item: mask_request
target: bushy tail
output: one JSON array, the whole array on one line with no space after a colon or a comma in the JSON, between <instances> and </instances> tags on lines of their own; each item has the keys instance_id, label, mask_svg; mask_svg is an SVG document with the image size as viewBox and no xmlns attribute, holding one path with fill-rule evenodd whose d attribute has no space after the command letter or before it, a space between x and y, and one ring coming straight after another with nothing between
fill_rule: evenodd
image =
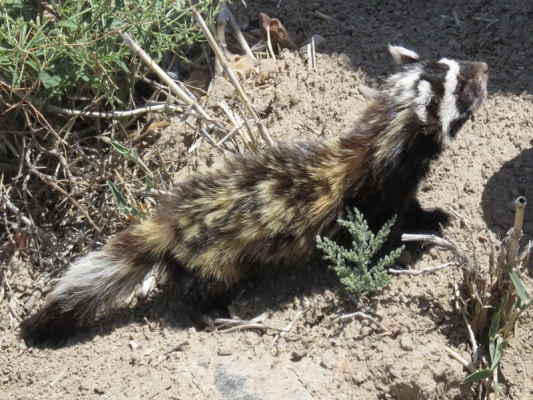
<instances>
[{"instance_id":1,"label":"bushy tail","mask_svg":"<svg viewBox=\"0 0 533 400\"><path fill-rule=\"evenodd\" d=\"M25 339L34 339L39 341L64 339L72 335L76 328L93 319L98 312L110 307L114 303L130 294L154 266L160 262L159 252L150 249L145 229L139 225L126 230L110 241L108 245L100 251L91 253L71 265L50 294L44 307L36 314L23 322L21 326L21 336Z\"/></svg>"}]
</instances>

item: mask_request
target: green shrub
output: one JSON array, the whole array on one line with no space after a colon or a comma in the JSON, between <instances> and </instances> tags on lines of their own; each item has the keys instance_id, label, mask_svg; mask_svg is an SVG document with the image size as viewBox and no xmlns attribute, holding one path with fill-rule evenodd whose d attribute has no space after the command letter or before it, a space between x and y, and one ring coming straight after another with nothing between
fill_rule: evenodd
<instances>
[{"instance_id":1,"label":"green shrub","mask_svg":"<svg viewBox=\"0 0 533 400\"><path fill-rule=\"evenodd\" d=\"M64 1L54 0L44 3L19 0L5 0L0 3L0 78L12 88L31 92L37 98L63 105L70 99L76 99L75 105L98 102L109 110L116 106L126 110L134 101L132 88L139 75L145 68L128 47L124 44L119 31L129 32L139 45L157 61L161 60L165 52L170 51L180 56L203 37L191 13L192 1L182 0L118 0ZM212 23L216 10L212 1L195 1L195 6Z\"/></svg>"},{"instance_id":2,"label":"green shrub","mask_svg":"<svg viewBox=\"0 0 533 400\"><path fill-rule=\"evenodd\" d=\"M325 253L324 259L330 261L330 268L335 271L346 290L358 296L362 296L375 291L389 284L392 280L385 269L392 265L404 249L404 245L377 261L374 266L370 266L374 257L386 241L395 222L396 216L386 223L376 235L369 230L365 217L355 208L353 213L347 208L347 220L339 219L338 224L347 229L353 239L351 248L347 249L328 238L317 236L317 247Z\"/></svg>"}]
</instances>

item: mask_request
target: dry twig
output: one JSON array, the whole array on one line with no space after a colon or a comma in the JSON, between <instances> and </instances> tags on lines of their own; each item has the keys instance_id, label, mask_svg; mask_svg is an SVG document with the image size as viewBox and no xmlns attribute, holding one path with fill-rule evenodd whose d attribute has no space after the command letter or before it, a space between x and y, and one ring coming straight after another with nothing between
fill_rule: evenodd
<instances>
[{"instance_id":1,"label":"dry twig","mask_svg":"<svg viewBox=\"0 0 533 400\"><path fill-rule=\"evenodd\" d=\"M469 372L473 373L477 371L476 367L471 363L470 363L461 356L459 354L448 347L445 347L445 351L453 358L466 368ZM487 379L483 380L483 382L488 389L493 390L493 386L491 382Z\"/></svg>"},{"instance_id":2,"label":"dry twig","mask_svg":"<svg viewBox=\"0 0 533 400\"><path fill-rule=\"evenodd\" d=\"M47 246L53 246L53 243L43 231L34 225L32 221L21 212L9 199L6 195L2 194L1 196L3 205L19 218L18 219L25 225L35 232L35 233L43 242Z\"/></svg>"},{"instance_id":3,"label":"dry twig","mask_svg":"<svg viewBox=\"0 0 533 400\"><path fill-rule=\"evenodd\" d=\"M170 349L171 350L166 351L163 355L159 356L158 360L153 364L155 366L161 363L167 359L168 359L170 355L178 351L181 351L184 346L188 345L188 340L183 340L183 341L179 343L175 346Z\"/></svg>"},{"instance_id":4,"label":"dry twig","mask_svg":"<svg viewBox=\"0 0 533 400\"><path fill-rule=\"evenodd\" d=\"M440 265L429 267L424 268L419 270L407 270L389 269L388 272L394 274L398 275L402 274L407 275L419 275L436 272L449 267L452 266L458 266L457 262L453 261L454 262L448 262Z\"/></svg>"},{"instance_id":5,"label":"dry twig","mask_svg":"<svg viewBox=\"0 0 533 400\"><path fill-rule=\"evenodd\" d=\"M188 94L171 78L155 62L131 37L128 33L123 32L121 35L126 44L132 49L132 51L146 63L170 89L176 96L194 110L201 119L208 124L209 128L215 130L222 129L220 123L210 116L197 101ZM209 134L206 130L201 130L202 133L216 148L221 149L216 144L216 142Z\"/></svg>"},{"instance_id":6,"label":"dry twig","mask_svg":"<svg viewBox=\"0 0 533 400\"><path fill-rule=\"evenodd\" d=\"M283 336L290 331L295 322L310 308L308 307L304 310L299 310L295 316L289 323L286 327L284 332L281 332L277 335L275 337L272 343L271 347L275 345L279 338Z\"/></svg>"},{"instance_id":7,"label":"dry twig","mask_svg":"<svg viewBox=\"0 0 533 400\"><path fill-rule=\"evenodd\" d=\"M273 327L265 325L261 322L270 315L268 311L250 320L230 319L222 318L218 318L214 320L215 325L217 325L217 329L222 332L227 333L244 330L257 330L266 331L271 330L279 332L286 332L286 329Z\"/></svg>"},{"instance_id":8,"label":"dry twig","mask_svg":"<svg viewBox=\"0 0 533 400\"><path fill-rule=\"evenodd\" d=\"M225 2L221 7L222 10L226 10L225 13L225 17L233 33L247 57L255 63L257 60L254 55L244 37L240 28L235 19L233 15Z\"/></svg>"},{"instance_id":9,"label":"dry twig","mask_svg":"<svg viewBox=\"0 0 533 400\"><path fill-rule=\"evenodd\" d=\"M162 81L165 82L174 94L181 100L187 104L187 106L194 108L197 113L207 122L212 122L215 120L210 117L200 105L196 102L184 91L176 84L173 79L169 77L167 73L161 69L153 59L135 42L128 33L124 32L121 35L124 41L141 60L145 62L149 68L153 70Z\"/></svg>"},{"instance_id":10,"label":"dry twig","mask_svg":"<svg viewBox=\"0 0 533 400\"><path fill-rule=\"evenodd\" d=\"M383 331L387 331L388 329L380 322L376 319L362 312L353 312L355 313L345 314L337 317L326 325L328 328L339 322L356 318L365 319L369 320L370 321L376 325Z\"/></svg>"},{"instance_id":11,"label":"dry twig","mask_svg":"<svg viewBox=\"0 0 533 400\"><path fill-rule=\"evenodd\" d=\"M356 28L352 27L353 26L348 26L341 21L318 11L314 11L309 14L323 20L333 22L339 25L344 29L352 31L356 31Z\"/></svg>"},{"instance_id":12,"label":"dry twig","mask_svg":"<svg viewBox=\"0 0 533 400\"><path fill-rule=\"evenodd\" d=\"M131 110L122 111L118 110L107 112L101 112L85 110L68 109L52 105L42 101L27 93L19 91L12 91L23 101L31 104L35 107L53 113L68 116L79 116L87 118L101 118L116 119L144 114L152 112L169 111L183 111L183 107L170 104L155 104L146 106ZM1 83L7 84L5 81Z\"/></svg>"},{"instance_id":13,"label":"dry twig","mask_svg":"<svg viewBox=\"0 0 533 400\"><path fill-rule=\"evenodd\" d=\"M222 51L221 51L203 19L197 10L193 7L193 14L199 25L207 39L209 44L215 55L221 64L230 81L235 88L248 113L252 116L257 127L264 141L270 146L274 144L268 132L251 103L241 86L237 77L233 70L230 68L227 60Z\"/></svg>"}]
</instances>

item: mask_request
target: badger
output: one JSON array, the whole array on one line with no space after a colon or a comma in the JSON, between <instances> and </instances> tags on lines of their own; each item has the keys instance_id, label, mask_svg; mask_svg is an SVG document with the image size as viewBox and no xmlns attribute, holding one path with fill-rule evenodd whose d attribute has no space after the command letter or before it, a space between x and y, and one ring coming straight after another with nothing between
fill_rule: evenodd
<instances>
[{"instance_id":1,"label":"badger","mask_svg":"<svg viewBox=\"0 0 533 400\"><path fill-rule=\"evenodd\" d=\"M198 173L178 184L144 223L130 226L116 236L101 250L90 253L71 265L48 296L46 304L21 324L21 337L38 341L65 339L133 292L155 266L166 272L177 285L179 299L194 316L206 313L232 288L256 268L299 264L315 256L317 234L335 239L339 234L337 220L344 217L347 209L357 208L365 217L370 228L375 231L397 214L397 226L404 230L437 230L440 224L447 224L450 216L441 209L424 210L416 198L417 188L428 172L431 162L436 160L472 114L478 110L487 98L488 66L483 62L459 61L447 58L432 61L424 60L415 52L400 46L389 46L389 50L397 65L395 71L384 81L383 88L372 97L367 108L353 130L348 135L314 142L280 143L251 154L236 155L224 161L221 166Z\"/></svg>"}]
</instances>

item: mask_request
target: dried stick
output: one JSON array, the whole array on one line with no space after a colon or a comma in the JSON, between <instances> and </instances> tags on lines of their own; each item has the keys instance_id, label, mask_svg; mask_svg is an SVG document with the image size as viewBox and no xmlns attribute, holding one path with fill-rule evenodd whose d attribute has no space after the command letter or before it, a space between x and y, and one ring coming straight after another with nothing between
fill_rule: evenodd
<instances>
[{"instance_id":1,"label":"dried stick","mask_svg":"<svg viewBox=\"0 0 533 400\"><path fill-rule=\"evenodd\" d=\"M165 84L167 84L172 92L189 106L194 109L197 114L206 122L214 127L221 128L223 127L205 111L200 105L200 104L193 99L172 80L155 62L131 37L128 33L124 32L121 35L126 44L131 48L133 52L153 70ZM211 142L215 143L215 140L211 138ZM208 132L204 132L205 135L209 136Z\"/></svg>"},{"instance_id":2,"label":"dried stick","mask_svg":"<svg viewBox=\"0 0 533 400\"><path fill-rule=\"evenodd\" d=\"M214 323L219 325L218 328L221 332L228 333L241 330L248 329L256 329L264 331L271 330L281 332L286 332L286 329L278 328L273 327L262 324L262 321L269 316L269 312L267 311L260 315L250 320L229 319L223 318L218 318L214 320ZM231 326L230 328L226 328L227 326Z\"/></svg>"},{"instance_id":3,"label":"dried stick","mask_svg":"<svg viewBox=\"0 0 533 400\"><path fill-rule=\"evenodd\" d=\"M227 20L226 15L229 10L224 4L220 9L220 11L216 19L216 41L219 47L222 47L225 51L227 47L225 36L225 31L227 24ZM218 59L215 59L214 77L222 76L222 67Z\"/></svg>"},{"instance_id":4,"label":"dried stick","mask_svg":"<svg viewBox=\"0 0 533 400\"><path fill-rule=\"evenodd\" d=\"M406 242L415 241L421 241L423 246L430 244L435 245L437 249L449 251L454 255L456 259L454 262L468 270L471 268L471 262L468 258L464 252L459 246L450 236L440 237L436 235L426 234L402 234L402 241Z\"/></svg>"},{"instance_id":5,"label":"dried stick","mask_svg":"<svg viewBox=\"0 0 533 400\"><path fill-rule=\"evenodd\" d=\"M205 120L211 122L215 122L205 111L201 106L197 103L175 83L173 79L168 76L144 50L134 41L128 33L124 32L121 35L124 41L141 60L145 62L158 76L163 82L168 85L172 92L176 95L189 106L195 109L196 112Z\"/></svg>"},{"instance_id":6,"label":"dried stick","mask_svg":"<svg viewBox=\"0 0 533 400\"><path fill-rule=\"evenodd\" d=\"M155 393L146 400L151 400L155 398L161 394L162 393L166 391L171 389L173 385L171 384L166 386L157 392ZM171 397L173 397L172 395Z\"/></svg>"},{"instance_id":7,"label":"dried stick","mask_svg":"<svg viewBox=\"0 0 533 400\"><path fill-rule=\"evenodd\" d=\"M161 356L159 357L158 361L154 363L154 367L155 366L166 360L173 353L177 351L181 351L184 346L188 344L188 340L184 340L166 352Z\"/></svg>"},{"instance_id":8,"label":"dried stick","mask_svg":"<svg viewBox=\"0 0 533 400\"><path fill-rule=\"evenodd\" d=\"M364 313L360 312L356 312L352 313L339 316L332 321L327 324L326 327L330 327L339 322L355 318L367 319L376 325L383 331L387 331L387 328L380 322L376 319Z\"/></svg>"},{"instance_id":9,"label":"dried stick","mask_svg":"<svg viewBox=\"0 0 533 400\"><path fill-rule=\"evenodd\" d=\"M39 277L33 285L33 289L31 294L29 298L25 303L24 305L24 309L28 312L30 312L38 301L42 295L45 283L45 279L44 275L40 277Z\"/></svg>"},{"instance_id":10,"label":"dried stick","mask_svg":"<svg viewBox=\"0 0 533 400\"><path fill-rule=\"evenodd\" d=\"M208 142L220 152L223 154L225 153L224 148L223 150L220 146L207 131L204 127L201 127L200 131L200 135L205 138Z\"/></svg>"},{"instance_id":11,"label":"dried stick","mask_svg":"<svg viewBox=\"0 0 533 400\"><path fill-rule=\"evenodd\" d=\"M276 57L273 49L271 40L270 35L270 29L268 26L266 30L267 42L267 47L271 56L273 60L276 60Z\"/></svg>"},{"instance_id":12,"label":"dried stick","mask_svg":"<svg viewBox=\"0 0 533 400\"><path fill-rule=\"evenodd\" d=\"M68 116L82 116L88 118L103 118L116 119L140 115L152 112L158 112L164 110L179 111L183 111L183 107L170 104L159 104L146 106L132 110L122 111L99 112L71 109L67 109L45 103L40 100L29 95L25 95L23 99L37 107L41 107L46 111Z\"/></svg>"},{"instance_id":13,"label":"dried stick","mask_svg":"<svg viewBox=\"0 0 533 400\"><path fill-rule=\"evenodd\" d=\"M311 69L316 69L316 60L315 43L314 34L311 38L310 48L311 56Z\"/></svg>"},{"instance_id":14,"label":"dried stick","mask_svg":"<svg viewBox=\"0 0 533 400\"><path fill-rule=\"evenodd\" d=\"M285 328L278 328L265 325L259 322L253 322L253 320L236 320L230 319L218 318L214 320L215 324L222 325L217 328L222 332L227 333L249 329L255 329L264 331L271 330L279 332L286 332ZM227 326L232 326L229 328L224 328Z\"/></svg>"},{"instance_id":15,"label":"dried stick","mask_svg":"<svg viewBox=\"0 0 533 400\"><path fill-rule=\"evenodd\" d=\"M473 373L477 372L477 370L475 366L471 363L470 363L457 353L448 347L445 347L445 351L453 358L461 364L471 373ZM483 382L488 389L493 391L494 389L492 384L486 377L483 381Z\"/></svg>"},{"instance_id":16,"label":"dried stick","mask_svg":"<svg viewBox=\"0 0 533 400\"><path fill-rule=\"evenodd\" d=\"M242 129L241 128L245 126L249 127L248 125L243 123L242 119L237 115L232 112L229 107L225 100L221 99L219 102L219 106L226 115L230 121L234 125L234 129L237 128L237 133L239 133L243 139L248 148L252 150L258 150L258 144L256 139L250 130L246 129L246 135L241 134Z\"/></svg>"},{"instance_id":17,"label":"dried stick","mask_svg":"<svg viewBox=\"0 0 533 400\"><path fill-rule=\"evenodd\" d=\"M436 245L445 249L451 249L450 242L443 238L439 236L432 234L403 234L401 239L405 242L419 241L423 242L423 245L432 244Z\"/></svg>"},{"instance_id":18,"label":"dried stick","mask_svg":"<svg viewBox=\"0 0 533 400\"><path fill-rule=\"evenodd\" d=\"M450 266L457 266L458 264L457 262L453 261L452 262L448 262L444 264L439 265L430 267L428 267L418 270L404 270L392 269L388 269L388 272L394 274L398 275L402 274L409 275L420 275L435 272L446 268Z\"/></svg>"},{"instance_id":19,"label":"dried stick","mask_svg":"<svg viewBox=\"0 0 533 400\"><path fill-rule=\"evenodd\" d=\"M233 15L229 9L225 3L221 6L227 10L226 17L231 29L233 33L246 55L255 63L257 60L251 50L243 35L239 26L235 20Z\"/></svg>"},{"instance_id":20,"label":"dried stick","mask_svg":"<svg viewBox=\"0 0 533 400\"><path fill-rule=\"evenodd\" d=\"M478 21L493 23L498 22L501 20L496 18L495 19L479 17L473 16L472 19Z\"/></svg>"},{"instance_id":21,"label":"dried stick","mask_svg":"<svg viewBox=\"0 0 533 400\"><path fill-rule=\"evenodd\" d=\"M286 327L284 332L280 332L274 339L272 343L271 347L275 345L279 338L283 336L288 332L289 332L293 325L303 314L305 312L310 308L308 307L307 309L303 310L299 310L295 317L292 319Z\"/></svg>"},{"instance_id":22,"label":"dried stick","mask_svg":"<svg viewBox=\"0 0 533 400\"><path fill-rule=\"evenodd\" d=\"M8 292L7 297L7 304L10 317L11 318L15 318L18 322L22 322L22 318L18 315L17 310L17 300L7 279L4 276L3 283L6 287ZM13 323L11 319L11 326L13 326Z\"/></svg>"},{"instance_id":23,"label":"dried stick","mask_svg":"<svg viewBox=\"0 0 533 400\"><path fill-rule=\"evenodd\" d=\"M524 215L524 210L527 203L526 198L521 196L516 199L515 203L516 207L515 216L514 226L510 233L510 237L509 250L507 254L507 265L515 265L516 263L517 252L519 244L520 239L522 235L522 230Z\"/></svg>"},{"instance_id":24,"label":"dried stick","mask_svg":"<svg viewBox=\"0 0 533 400\"><path fill-rule=\"evenodd\" d=\"M341 21L318 11L314 11L309 14L318 18L326 21L330 21L338 24L344 29L352 31L356 31L356 28L352 27L353 26L348 26Z\"/></svg>"},{"instance_id":25,"label":"dried stick","mask_svg":"<svg viewBox=\"0 0 533 400\"><path fill-rule=\"evenodd\" d=\"M231 138L237 133L241 130L244 125L243 123L243 125L234 127L222 138L216 143L217 146L221 145L227 140Z\"/></svg>"},{"instance_id":26,"label":"dried stick","mask_svg":"<svg viewBox=\"0 0 533 400\"><path fill-rule=\"evenodd\" d=\"M195 18L207 39L216 57L220 62L230 81L235 88L238 94L245 106L249 114L253 117L254 121L258 127L261 135L267 144L271 146L274 144L265 126L264 126L239 82L239 81L233 70L230 68L226 58L216 43L216 42L203 19L195 7L193 7L192 11Z\"/></svg>"},{"instance_id":27,"label":"dried stick","mask_svg":"<svg viewBox=\"0 0 533 400\"><path fill-rule=\"evenodd\" d=\"M71 201L72 204L83 214L86 219L99 235L101 233L101 229L96 225L86 210L64 189L56 183L57 178L47 175L43 174L33 165L29 159L29 152L27 152L26 157L26 162L29 168L31 173L36 176L40 179L45 183L49 185Z\"/></svg>"},{"instance_id":28,"label":"dried stick","mask_svg":"<svg viewBox=\"0 0 533 400\"><path fill-rule=\"evenodd\" d=\"M1 194L2 202L5 206L8 209L19 218L21 222L35 232L38 237L48 246L53 246L52 240L48 238L49 237L37 227L33 223L30 219L23 214L9 199L5 194Z\"/></svg>"},{"instance_id":29,"label":"dried stick","mask_svg":"<svg viewBox=\"0 0 533 400\"><path fill-rule=\"evenodd\" d=\"M455 22L460 29L461 27L461 22L455 10L452 10L453 15Z\"/></svg>"},{"instance_id":30,"label":"dried stick","mask_svg":"<svg viewBox=\"0 0 533 400\"><path fill-rule=\"evenodd\" d=\"M474 365L477 365L479 357L479 352L480 348L478 344L477 343L474 332L471 325L468 320L467 316L463 308L462 307L461 312L461 313L469 334L469 337L473 351L473 355L472 360Z\"/></svg>"},{"instance_id":31,"label":"dried stick","mask_svg":"<svg viewBox=\"0 0 533 400\"><path fill-rule=\"evenodd\" d=\"M163 110L182 111L182 107L170 104L162 104L150 105L132 110L120 111L100 112L72 109L68 109L52 105L42 101L41 100L21 91L13 91L20 99L31 104L35 107L41 108L46 111L68 116L82 116L88 118L103 118L116 119L133 116L140 115L151 112L158 112ZM7 84L6 82L2 81L2 83Z\"/></svg>"},{"instance_id":32,"label":"dried stick","mask_svg":"<svg viewBox=\"0 0 533 400\"><path fill-rule=\"evenodd\" d=\"M463 223L464 223L467 228L471 233L472 231L472 229L467 219L452 207L448 207L448 211L451 213Z\"/></svg>"},{"instance_id":33,"label":"dried stick","mask_svg":"<svg viewBox=\"0 0 533 400\"><path fill-rule=\"evenodd\" d=\"M65 366L63 370L56 376L50 384L51 388L52 387L60 381L64 376L68 370L68 366L69 365Z\"/></svg>"}]
</instances>

